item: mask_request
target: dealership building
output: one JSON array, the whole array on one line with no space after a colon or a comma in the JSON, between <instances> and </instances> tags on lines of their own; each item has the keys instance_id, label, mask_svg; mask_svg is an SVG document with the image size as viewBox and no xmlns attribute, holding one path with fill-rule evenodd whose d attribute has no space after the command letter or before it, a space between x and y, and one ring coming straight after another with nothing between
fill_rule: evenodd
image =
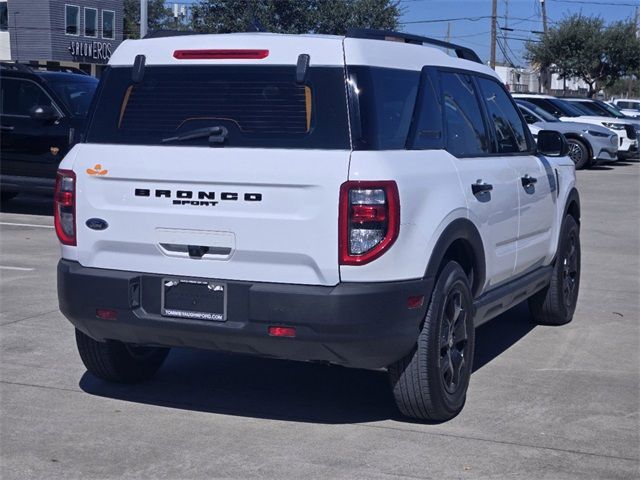
<instances>
[{"instance_id":1,"label":"dealership building","mask_svg":"<svg viewBox=\"0 0 640 480\"><path fill-rule=\"evenodd\" d=\"M76 67L95 76L99 76L114 50L123 41L123 0L0 0L0 60L55 66L69 66Z\"/></svg>"}]
</instances>

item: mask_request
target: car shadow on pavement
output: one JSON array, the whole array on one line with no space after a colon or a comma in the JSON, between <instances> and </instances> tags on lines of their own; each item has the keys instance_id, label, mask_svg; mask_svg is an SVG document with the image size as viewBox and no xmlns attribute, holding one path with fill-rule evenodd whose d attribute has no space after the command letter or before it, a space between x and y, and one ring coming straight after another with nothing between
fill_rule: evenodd
<instances>
[{"instance_id":1,"label":"car shadow on pavement","mask_svg":"<svg viewBox=\"0 0 640 480\"><path fill-rule=\"evenodd\" d=\"M85 373L80 381L79 387L89 394L132 402L188 410L246 417L329 424L359 423L391 419L402 420L394 404L385 372L358 370L334 366L269 359L208 351L174 348L154 379L145 383L134 385L111 384ZM474 371L482 368L532 330L527 305L520 305L477 329Z\"/></svg>"},{"instance_id":2,"label":"car shadow on pavement","mask_svg":"<svg viewBox=\"0 0 640 480\"><path fill-rule=\"evenodd\" d=\"M53 216L53 196L21 194L10 200L2 202L0 204L0 211L4 213L22 214L29 215L34 215Z\"/></svg>"}]
</instances>

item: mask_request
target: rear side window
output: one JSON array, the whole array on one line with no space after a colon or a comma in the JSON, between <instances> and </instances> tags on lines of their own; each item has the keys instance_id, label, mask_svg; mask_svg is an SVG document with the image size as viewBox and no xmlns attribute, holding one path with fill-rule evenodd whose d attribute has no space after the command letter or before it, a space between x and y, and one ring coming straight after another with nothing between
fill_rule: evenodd
<instances>
[{"instance_id":1,"label":"rear side window","mask_svg":"<svg viewBox=\"0 0 640 480\"><path fill-rule=\"evenodd\" d=\"M561 111L555 106L549 102L545 99L531 98L526 98L527 101L536 105L545 111L557 118L564 115L562 111Z\"/></svg>"},{"instance_id":2,"label":"rear side window","mask_svg":"<svg viewBox=\"0 0 640 480\"><path fill-rule=\"evenodd\" d=\"M442 149L443 145L442 106L438 96L437 90L434 84L434 79L437 79L437 74L432 75L425 70L422 71L421 90L418 96L414 131L410 135L413 141L409 147L416 150L427 149Z\"/></svg>"},{"instance_id":3,"label":"rear side window","mask_svg":"<svg viewBox=\"0 0 640 480\"><path fill-rule=\"evenodd\" d=\"M23 116L30 116L31 112L33 108L47 106L55 108L50 98L39 85L31 81L5 78L0 85L1 91L0 113L4 115Z\"/></svg>"},{"instance_id":4,"label":"rear side window","mask_svg":"<svg viewBox=\"0 0 640 480\"><path fill-rule=\"evenodd\" d=\"M353 147L357 150L378 150L401 149L405 148L415 106L420 76L420 71L412 71L374 67L356 66L348 66L348 86L350 110L352 125Z\"/></svg>"},{"instance_id":5,"label":"rear side window","mask_svg":"<svg viewBox=\"0 0 640 480\"><path fill-rule=\"evenodd\" d=\"M447 134L446 143L446 148L448 152L457 157L486 155L490 150L488 137L473 81L468 75L456 73L442 72L440 76L445 114L445 125Z\"/></svg>"},{"instance_id":6,"label":"rear side window","mask_svg":"<svg viewBox=\"0 0 640 480\"><path fill-rule=\"evenodd\" d=\"M350 149L343 68L337 67L310 67L306 83L295 83L295 66L149 66L145 69L143 81L134 85L131 80L131 69L127 67L111 67L103 77L103 87L96 104L87 138L87 142L159 145L168 137L184 135L196 129L221 126L228 130L228 136L224 145L249 147ZM170 144L175 145L208 145L207 137L202 137Z\"/></svg>"},{"instance_id":7,"label":"rear side window","mask_svg":"<svg viewBox=\"0 0 640 480\"><path fill-rule=\"evenodd\" d=\"M540 120L524 108L520 108L520 110L525 119L525 121L529 124L533 124L539 122Z\"/></svg>"},{"instance_id":8,"label":"rear side window","mask_svg":"<svg viewBox=\"0 0 640 480\"><path fill-rule=\"evenodd\" d=\"M499 153L515 153L528 151L529 148L525 131L525 126L517 112L515 107L503 87L495 81L484 78L478 78L477 80L481 89L489 120L493 126Z\"/></svg>"}]
</instances>

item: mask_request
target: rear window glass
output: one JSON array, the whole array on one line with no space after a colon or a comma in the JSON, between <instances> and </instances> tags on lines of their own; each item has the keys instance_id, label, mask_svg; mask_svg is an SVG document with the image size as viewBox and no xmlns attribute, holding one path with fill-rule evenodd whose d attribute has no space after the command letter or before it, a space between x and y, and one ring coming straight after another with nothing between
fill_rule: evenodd
<instances>
[{"instance_id":1,"label":"rear window glass","mask_svg":"<svg viewBox=\"0 0 640 480\"><path fill-rule=\"evenodd\" d=\"M421 72L374 67L356 66L348 66L348 87L354 149L363 150L405 149L409 131L414 111Z\"/></svg>"},{"instance_id":2,"label":"rear window glass","mask_svg":"<svg viewBox=\"0 0 640 480\"><path fill-rule=\"evenodd\" d=\"M157 145L167 138L184 135L198 129L221 126L229 132L224 145L249 147L350 149L344 82L344 70L339 67L309 67L306 83L295 83L295 66L149 66L145 69L143 81L135 85L131 80L131 69L127 67L111 67L103 77L103 86L94 111L87 138L87 142ZM209 145L206 136L172 143L171 145Z\"/></svg>"}]
</instances>

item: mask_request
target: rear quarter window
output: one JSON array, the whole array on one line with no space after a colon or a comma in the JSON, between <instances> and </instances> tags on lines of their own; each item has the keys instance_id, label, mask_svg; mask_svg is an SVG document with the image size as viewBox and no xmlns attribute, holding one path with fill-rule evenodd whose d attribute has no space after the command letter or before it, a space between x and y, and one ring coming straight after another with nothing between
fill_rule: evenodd
<instances>
[{"instance_id":1,"label":"rear quarter window","mask_svg":"<svg viewBox=\"0 0 640 480\"><path fill-rule=\"evenodd\" d=\"M414 112L420 77L420 72L376 67L356 66L348 66L348 88L354 150L378 150L401 149L405 148Z\"/></svg>"}]
</instances>

